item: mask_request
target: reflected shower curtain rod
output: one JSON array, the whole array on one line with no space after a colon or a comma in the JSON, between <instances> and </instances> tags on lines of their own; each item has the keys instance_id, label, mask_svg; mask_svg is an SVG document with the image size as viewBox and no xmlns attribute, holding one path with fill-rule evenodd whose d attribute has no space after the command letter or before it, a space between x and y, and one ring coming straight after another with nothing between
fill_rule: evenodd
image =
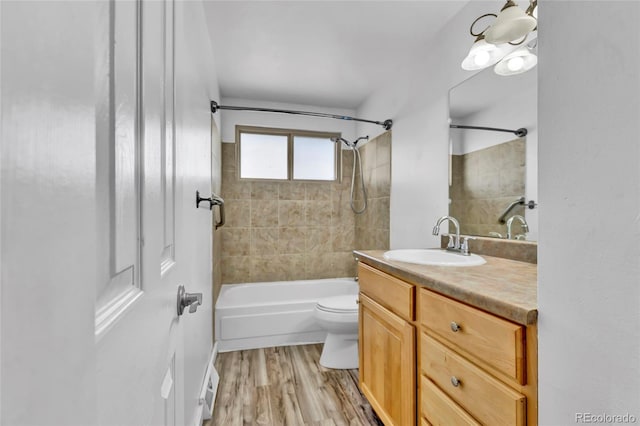
<instances>
[{"instance_id":1,"label":"reflected shower curtain rod","mask_svg":"<svg viewBox=\"0 0 640 426\"><path fill-rule=\"evenodd\" d=\"M382 126L386 130L391 130L393 123L392 119L388 119L383 122L364 119L347 116L324 113L301 111L266 108L251 107L233 106L220 105L215 101L210 101L211 112L215 113L219 110L255 111L258 112L267 112L282 113L298 115L303 115L319 117L346 120L363 122L375 124Z\"/></svg>"},{"instance_id":2,"label":"reflected shower curtain rod","mask_svg":"<svg viewBox=\"0 0 640 426\"><path fill-rule=\"evenodd\" d=\"M498 128L489 127L473 126L450 124L449 127L451 128L466 129L479 130L494 131L512 133L519 137L523 137L526 136L528 132L526 128L521 128L514 130Z\"/></svg>"}]
</instances>

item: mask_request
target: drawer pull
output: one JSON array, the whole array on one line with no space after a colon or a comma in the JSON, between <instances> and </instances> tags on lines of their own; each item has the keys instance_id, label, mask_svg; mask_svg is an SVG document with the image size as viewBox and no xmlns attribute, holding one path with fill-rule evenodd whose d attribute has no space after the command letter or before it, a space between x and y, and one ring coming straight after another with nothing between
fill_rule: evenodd
<instances>
[{"instance_id":1,"label":"drawer pull","mask_svg":"<svg viewBox=\"0 0 640 426\"><path fill-rule=\"evenodd\" d=\"M454 321L455 322L451 322L450 327L453 332L457 332L461 330L461 326Z\"/></svg>"},{"instance_id":2,"label":"drawer pull","mask_svg":"<svg viewBox=\"0 0 640 426\"><path fill-rule=\"evenodd\" d=\"M455 387L459 387L461 384L460 380L457 377L453 376L451 378L451 384Z\"/></svg>"}]
</instances>

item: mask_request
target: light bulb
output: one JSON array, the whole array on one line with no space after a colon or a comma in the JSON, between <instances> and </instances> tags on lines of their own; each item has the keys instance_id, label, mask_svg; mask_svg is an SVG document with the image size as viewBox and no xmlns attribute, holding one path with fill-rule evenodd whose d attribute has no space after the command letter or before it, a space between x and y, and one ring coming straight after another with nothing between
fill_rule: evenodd
<instances>
[{"instance_id":1,"label":"light bulb","mask_svg":"<svg viewBox=\"0 0 640 426\"><path fill-rule=\"evenodd\" d=\"M482 66L486 65L489 61L490 59L490 55L487 51L483 50L482 50L477 52L474 58L474 63L478 66Z\"/></svg>"},{"instance_id":2,"label":"light bulb","mask_svg":"<svg viewBox=\"0 0 640 426\"><path fill-rule=\"evenodd\" d=\"M520 56L515 56L517 57L510 58L507 63L507 66L510 71L519 71L517 70L523 69L522 68L524 64L524 59Z\"/></svg>"}]
</instances>

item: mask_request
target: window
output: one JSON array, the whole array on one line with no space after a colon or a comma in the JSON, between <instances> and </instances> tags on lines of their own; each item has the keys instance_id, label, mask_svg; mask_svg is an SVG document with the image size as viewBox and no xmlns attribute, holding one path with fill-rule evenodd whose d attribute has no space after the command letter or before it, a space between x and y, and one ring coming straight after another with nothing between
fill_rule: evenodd
<instances>
[{"instance_id":1,"label":"window","mask_svg":"<svg viewBox=\"0 0 640 426\"><path fill-rule=\"evenodd\" d=\"M239 179L299 180L316 181L338 181L339 159L340 145L330 140L340 134L292 130L237 126L236 130L239 156Z\"/></svg>"}]
</instances>

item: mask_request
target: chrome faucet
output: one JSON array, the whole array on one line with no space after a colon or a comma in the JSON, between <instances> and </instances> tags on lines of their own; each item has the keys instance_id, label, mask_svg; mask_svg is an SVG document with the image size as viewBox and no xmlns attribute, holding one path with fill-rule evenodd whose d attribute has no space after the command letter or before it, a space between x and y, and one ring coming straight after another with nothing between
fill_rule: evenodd
<instances>
[{"instance_id":1,"label":"chrome faucet","mask_svg":"<svg viewBox=\"0 0 640 426\"><path fill-rule=\"evenodd\" d=\"M450 216L442 216L437 222L433 229L433 235L439 235L440 229L440 225L445 221L450 221L456 227L455 235L449 235L449 239L448 244L446 250L459 252L461 254L466 256L470 255L469 246L469 240L473 240L476 238L467 236L463 237L463 242L460 241L460 226L458 221L454 217Z\"/></svg>"},{"instance_id":2,"label":"chrome faucet","mask_svg":"<svg viewBox=\"0 0 640 426\"><path fill-rule=\"evenodd\" d=\"M506 225L507 225L507 239L512 239L512 225L514 220L516 219L520 221L522 229L525 233L529 232L529 228L527 223L524 217L520 215L514 215L509 218Z\"/></svg>"},{"instance_id":3,"label":"chrome faucet","mask_svg":"<svg viewBox=\"0 0 640 426\"><path fill-rule=\"evenodd\" d=\"M440 226L443 222L448 220L455 226L456 230L455 236L449 235L449 240L448 244L447 249L460 250L460 226L458 221L453 217L447 215L439 218L436 224L433 229L432 234L435 236L439 235L440 230Z\"/></svg>"}]
</instances>

